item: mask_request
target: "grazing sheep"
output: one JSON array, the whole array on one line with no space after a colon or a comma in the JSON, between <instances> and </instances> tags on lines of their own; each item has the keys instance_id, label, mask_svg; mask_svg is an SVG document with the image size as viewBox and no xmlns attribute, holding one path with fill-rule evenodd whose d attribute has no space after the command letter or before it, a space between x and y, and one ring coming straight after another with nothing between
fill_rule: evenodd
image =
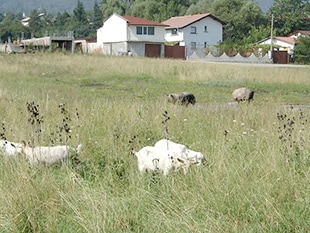
<instances>
[{"instance_id":1,"label":"grazing sheep","mask_svg":"<svg viewBox=\"0 0 310 233\"><path fill-rule=\"evenodd\" d=\"M195 96L191 93L185 92L181 92L183 93L175 94L168 94L167 97L167 101L173 103L173 104L178 103L182 104L180 105L185 105L186 107L190 104L195 105L196 101L196 100Z\"/></svg>"},{"instance_id":2,"label":"grazing sheep","mask_svg":"<svg viewBox=\"0 0 310 233\"><path fill-rule=\"evenodd\" d=\"M187 157L186 159L190 161L192 162L190 163L196 164L198 166L202 164L205 159L205 156L200 152L195 151L193 150L187 149Z\"/></svg>"},{"instance_id":3,"label":"grazing sheep","mask_svg":"<svg viewBox=\"0 0 310 233\"><path fill-rule=\"evenodd\" d=\"M174 154L183 159L190 161L191 164L194 164L201 165L204 159L204 155L200 152L197 152L193 150L188 149L185 145L179 144L167 139L162 139L155 143L154 147L156 148L163 153L165 153Z\"/></svg>"},{"instance_id":4,"label":"grazing sheep","mask_svg":"<svg viewBox=\"0 0 310 233\"><path fill-rule=\"evenodd\" d=\"M24 141L22 141L22 152L32 165L33 164L42 163L46 165L58 164L67 163L69 159L69 152L73 150L73 149L68 146L64 145L53 146L49 147L45 146L31 147ZM79 154L82 148L82 144L81 144L75 149L75 153Z\"/></svg>"},{"instance_id":5,"label":"grazing sheep","mask_svg":"<svg viewBox=\"0 0 310 233\"><path fill-rule=\"evenodd\" d=\"M22 152L22 144L8 141L6 140L0 140L0 150L4 156L16 156Z\"/></svg>"},{"instance_id":6,"label":"grazing sheep","mask_svg":"<svg viewBox=\"0 0 310 233\"><path fill-rule=\"evenodd\" d=\"M162 153L161 151L154 147L150 146L146 146L141 149L137 152L133 151L136 156L138 160L138 168L141 173L146 172L153 172L158 170L159 171L163 173L163 175L168 175L169 171L172 170L176 171L180 168L183 168L184 174L186 174L189 166L190 162L181 158L180 158L174 154L173 155L169 155L166 153Z\"/></svg>"},{"instance_id":7,"label":"grazing sheep","mask_svg":"<svg viewBox=\"0 0 310 233\"><path fill-rule=\"evenodd\" d=\"M234 90L232 94L233 100L238 102L247 100L249 102L254 100L254 91L244 87L240 88L239 88L235 90Z\"/></svg>"},{"instance_id":8,"label":"grazing sheep","mask_svg":"<svg viewBox=\"0 0 310 233\"><path fill-rule=\"evenodd\" d=\"M175 154L182 158L186 158L187 156L187 150L186 146L182 145L183 144L176 143L170 140L166 139L161 139L155 143L154 147L163 153L170 154Z\"/></svg>"}]
</instances>

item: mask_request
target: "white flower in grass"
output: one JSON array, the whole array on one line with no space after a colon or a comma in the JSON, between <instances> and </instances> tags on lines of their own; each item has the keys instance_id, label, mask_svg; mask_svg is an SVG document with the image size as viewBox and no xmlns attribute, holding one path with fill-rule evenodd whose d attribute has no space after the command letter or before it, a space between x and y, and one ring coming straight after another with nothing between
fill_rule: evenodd
<instances>
[{"instance_id":1,"label":"white flower in grass","mask_svg":"<svg viewBox=\"0 0 310 233\"><path fill-rule=\"evenodd\" d=\"M188 120L186 119L182 120L185 122Z\"/></svg>"},{"instance_id":2,"label":"white flower in grass","mask_svg":"<svg viewBox=\"0 0 310 233\"><path fill-rule=\"evenodd\" d=\"M245 124L246 123L241 123L241 126L244 126Z\"/></svg>"},{"instance_id":3,"label":"white flower in grass","mask_svg":"<svg viewBox=\"0 0 310 233\"><path fill-rule=\"evenodd\" d=\"M248 133L245 131L241 134L246 135Z\"/></svg>"},{"instance_id":4,"label":"white flower in grass","mask_svg":"<svg viewBox=\"0 0 310 233\"><path fill-rule=\"evenodd\" d=\"M232 121L235 123L238 121L234 120Z\"/></svg>"}]
</instances>

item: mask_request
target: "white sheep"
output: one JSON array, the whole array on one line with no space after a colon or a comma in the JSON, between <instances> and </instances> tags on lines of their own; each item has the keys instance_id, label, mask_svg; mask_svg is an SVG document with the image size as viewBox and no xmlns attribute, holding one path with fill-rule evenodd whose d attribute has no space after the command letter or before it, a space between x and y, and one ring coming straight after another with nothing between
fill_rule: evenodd
<instances>
[{"instance_id":1,"label":"white sheep","mask_svg":"<svg viewBox=\"0 0 310 233\"><path fill-rule=\"evenodd\" d=\"M254 100L254 91L244 87L240 88L239 88L233 91L232 96L233 100L238 102L239 104L239 102L247 100L249 102Z\"/></svg>"},{"instance_id":2,"label":"white sheep","mask_svg":"<svg viewBox=\"0 0 310 233\"><path fill-rule=\"evenodd\" d=\"M170 140L166 139L161 139L155 143L154 147L161 151L165 153L176 154L180 157L182 158L186 158L187 156L187 150L186 146L178 143L176 143Z\"/></svg>"},{"instance_id":3,"label":"white sheep","mask_svg":"<svg viewBox=\"0 0 310 233\"><path fill-rule=\"evenodd\" d=\"M205 156L200 152L195 151L190 149L187 149L187 155L186 159L190 160L192 164L196 164L198 166L202 164L205 158Z\"/></svg>"},{"instance_id":4,"label":"white sheep","mask_svg":"<svg viewBox=\"0 0 310 233\"><path fill-rule=\"evenodd\" d=\"M171 155L166 153L162 153L161 151L154 147L150 146L146 146L141 149L137 152L134 152L138 160L138 168L141 173L146 172L153 172L158 170L159 171L163 173L163 175L168 175L171 169L172 170L177 171L179 168L183 168L184 173L186 174L189 166L190 162L181 158L174 154Z\"/></svg>"},{"instance_id":5,"label":"white sheep","mask_svg":"<svg viewBox=\"0 0 310 233\"><path fill-rule=\"evenodd\" d=\"M21 143L11 142L7 140L0 140L0 149L3 155L6 156L16 156L22 152L22 145Z\"/></svg>"},{"instance_id":6,"label":"white sheep","mask_svg":"<svg viewBox=\"0 0 310 233\"><path fill-rule=\"evenodd\" d=\"M22 141L22 152L32 165L33 164L42 163L46 165L58 164L67 163L69 159L69 155L70 151L75 150L66 145L50 146L45 146L31 147L24 141ZM82 144L79 144L74 153L75 153L79 154L82 148Z\"/></svg>"},{"instance_id":7,"label":"white sheep","mask_svg":"<svg viewBox=\"0 0 310 233\"><path fill-rule=\"evenodd\" d=\"M188 160L193 164L201 165L204 159L204 155L200 152L195 151L187 148L186 146L172 141L167 139L162 139L155 143L154 147L160 150L161 152L166 153L174 154L178 156L180 158Z\"/></svg>"}]
</instances>

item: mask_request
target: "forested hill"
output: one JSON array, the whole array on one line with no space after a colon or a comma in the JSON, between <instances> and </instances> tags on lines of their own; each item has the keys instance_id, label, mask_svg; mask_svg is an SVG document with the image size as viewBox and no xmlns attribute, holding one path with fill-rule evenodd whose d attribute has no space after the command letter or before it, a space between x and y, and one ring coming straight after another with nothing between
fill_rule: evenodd
<instances>
[{"instance_id":1,"label":"forested hill","mask_svg":"<svg viewBox=\"0 0 310 233\"><path fill-rule=\"evenodd\" d=\"M0 0L0 13L12 12L16 13L20 12L24 13L29 16L32 10L39 10L44 9L50 14L56 15L58 12L62 12L66 11L70 14L77 5L78 0ZM272 4L273 4L274 0L254 0L254 2L257 2L260 6L263 12L266 12ZM79 0L83 5L85 10L93 10L94 5L96 0ZM100 0L97 0L97 4L101 2Z\"/></svg>"},{"instance_id":2,"label":"forested hill","mask_svg":"<svg viewBox=\"0 0 310 233\"><path fill-rule=\"evenodd\" d=\"M11 12L17 13L20 12L24 13L28 16L30 14L32 10L37 10L44 9L50 14L55 14L55 16L58 12L62 12L66 11L70 14L77 5L78 0L0 0L0 13ZM80 0L81 4L82 2L85 9L86 10L93 10L94 4L95 4L95 0ZM101 1L97 0L98 4Z\"/></svg>"}]
</instances>

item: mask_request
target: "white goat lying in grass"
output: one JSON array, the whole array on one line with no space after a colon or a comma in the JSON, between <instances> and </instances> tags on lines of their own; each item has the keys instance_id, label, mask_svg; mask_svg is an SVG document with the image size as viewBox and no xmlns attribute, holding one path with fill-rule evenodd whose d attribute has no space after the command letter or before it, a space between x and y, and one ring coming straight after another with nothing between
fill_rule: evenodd
<instances>
[{"instance_id":1,"label":"white goat lying in grass","mask_svg":"<svg viewBox=\"0 0 310 233\"><path fill-rule=\"evenodd\" d=\"M193 150L188 149L186 146L178 143L176 143L167 139L162 139L155 143L154 147L158 149L160 151L166 153L174 154L183 159L189 160L192 164L196 164L198 165L202 164L203 160L204 160L204 156L201 152L197 152Z\"/></svg>"},{"instance_id":2,"label":"white goat lying in grass","mask_svg":"<svg viewBox=\"0 0 310 233\"><path fill-rule=\"evenodd\" d=\"M68 163L69 158L69 154L70 152L74 153L79 154L82 148L82 144L79 144L77 148L73 149L68 146L64 145L53 146L49 147L45 146L31 147L24 141L22 141L22 152L32 165L33 164L42 163L46 165L50 165L60 163L60 164L64 163Z\"/></svg>"},{"instance_id":3,"label":"white goat lying in grass","mask_svg":"<svg viewBox=\"0 0 310 233\"><path fill-rule=\"evenodd\" d=\"M1 153L5 156L16 156L22 152L22 144L20 143L11 142L7 140L0 140L0 149Z\"/></svg>"},{"instance_id":4,"label":"white goat lying in grass","mask_svg":"<svg viewBox=\"0 0 310 233\"><path fill-rule=\"evenodd\" d=\"M171 169L175 171L182 167L185 174L187 173L188 168L190 165L190 161L181 158L174 154L170 154L163 152L162 152L156 148L151 146L147 146L136 152L134 150L134 154L137 156L138 162L138 168L141 173L146 172L153 172L158 170L159 171L163 173L163 175L167 175Z\"/></svg>"}]
</instances>

